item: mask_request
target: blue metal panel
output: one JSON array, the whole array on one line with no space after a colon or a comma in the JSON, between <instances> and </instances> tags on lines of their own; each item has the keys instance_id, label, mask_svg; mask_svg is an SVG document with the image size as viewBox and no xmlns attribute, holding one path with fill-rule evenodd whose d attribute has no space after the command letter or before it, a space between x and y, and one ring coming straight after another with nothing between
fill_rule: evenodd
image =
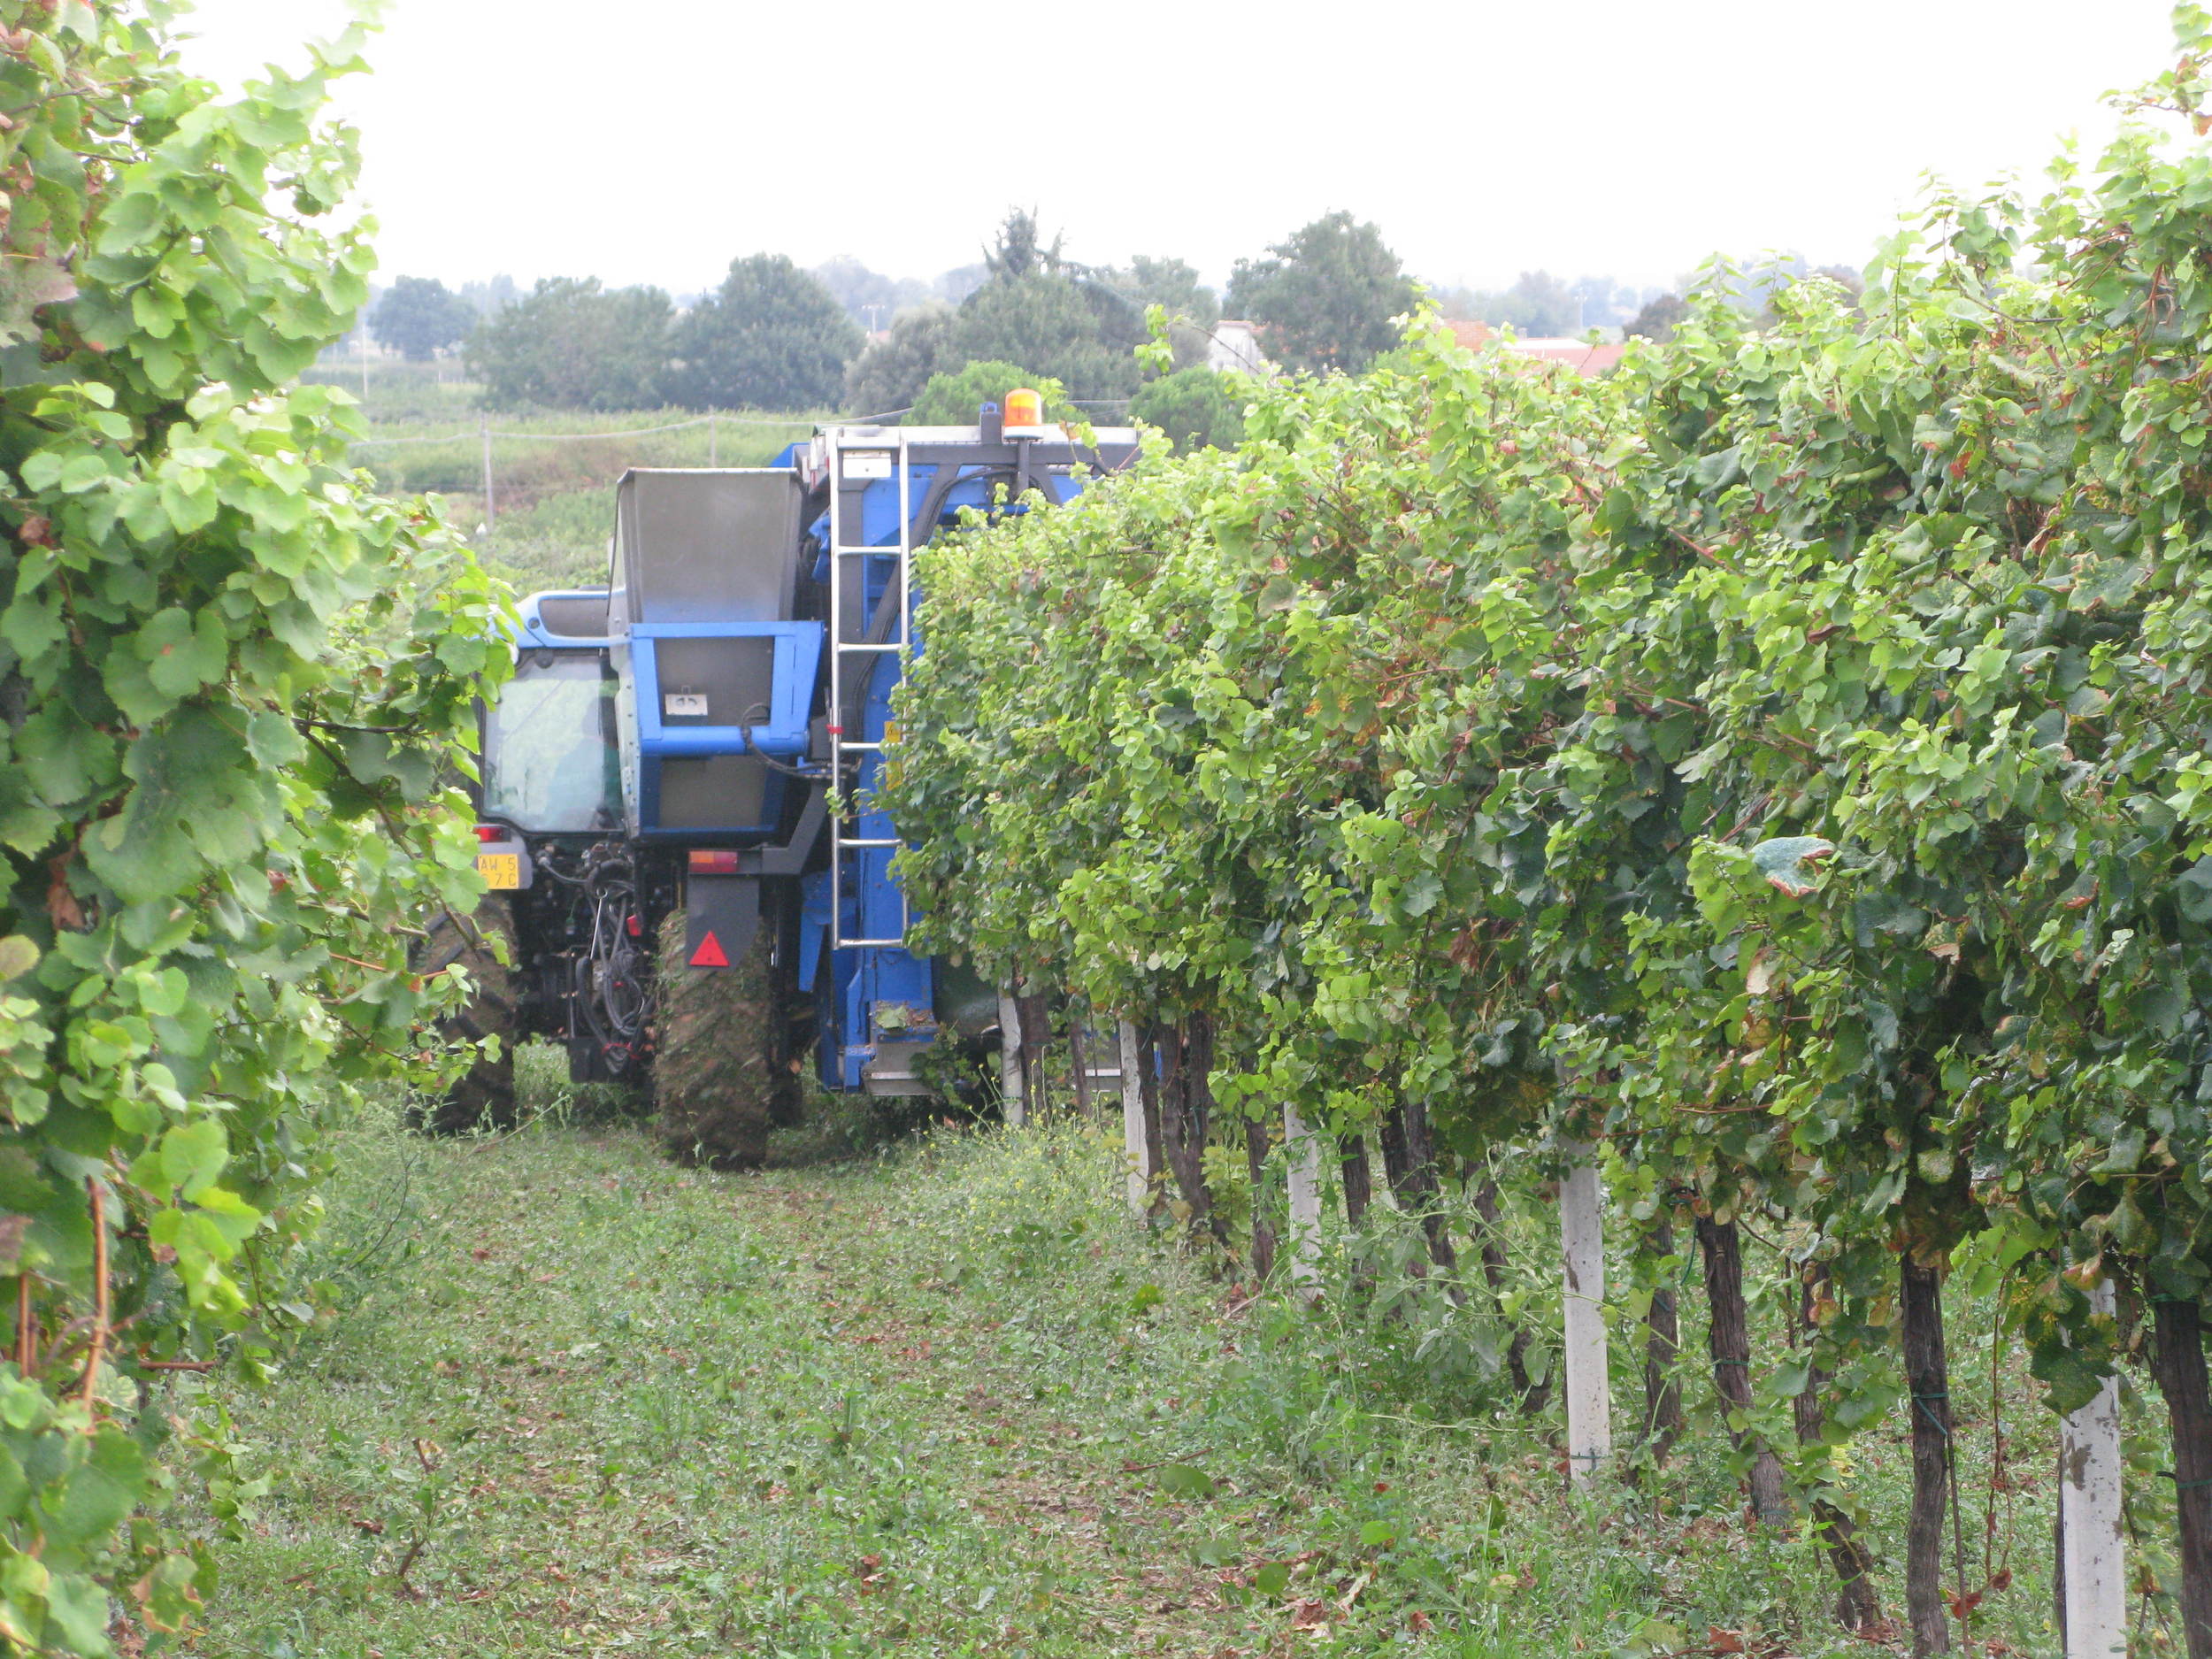
<instances>
[{"instance_id":1,"label":"blue metal panel","mask_svg":"<svg viewBox=\"0 0 2212 1659\"><path fill-rule=\"evenodd\" d=\"M797 987L802 994L813 994L830 921L828 872L825 869L804 877L801 882L802 903Z\"/></svg>"},{"instance_id":2,"label":"blue metal panel","mask_svg":"<svg viewBox=\"0 0 2212 1659\"><path fill-rule=\"evenodd\" d=\"M820 1079L832 1090L862 1088L864 1067L875 1056L878 1033L909 1041L935 1033L935 964L900 948L876 947L825 952L828 896L826 883L818 895L810 887L803 920L802 972L811 985L826 955L830 982L820 1002L825 1015L817 1056ZM849 937L889 937L901 933L904 917L890 849L859 849L854 852L841 931ZM895 477L872 481L861 496L859 545L896 547L900 483ZM902 668L895 654L879 657L867 683L858 737L880 743L888 724L891 699ZM995 486L987 467L968 468L948 492L934 522L913 526L917 544L928 541L963 508L988 508ZM871 613L896 572L895 556L863 559L864 603ZM858 839L890 838L897 833L888 813L864 803L853 831ZM862 803L870 802L884 761L879 750L863 753L856 782ZM1080 491L1082 478L1041 475L1033 484L1052 500L1064 503ZM921 510L940 468L927 465L913 467L910 500ZM810 528L824 549L815 579L826 580L829 524L825 513ZM918 621L914 649L921 649Z\"/></svg>"}]
</instances>

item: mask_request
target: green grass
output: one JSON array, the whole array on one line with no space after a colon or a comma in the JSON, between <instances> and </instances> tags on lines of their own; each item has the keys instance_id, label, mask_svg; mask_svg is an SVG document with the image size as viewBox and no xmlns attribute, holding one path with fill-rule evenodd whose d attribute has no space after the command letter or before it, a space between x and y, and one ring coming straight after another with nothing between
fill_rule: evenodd
<instances>
[{"instance_id":1,"label":"green grass","mask_svg":"<svg viewBox=\"0 0 2212 1659\"><path fill-rule=\"evenodd\" d=\"M264 1392L214 1384L196 1403L227 1407L250 1466L274 1481L242 1543L223 1547L226 1581L191 1651L210 1656L650 1654L865 1655L1653 1654L1707 1648L1713 1627L1771 1640L1796 1655L1859 1651L1827 1619L1825 1566L1805 1540L1753 1532L1709 1417L1660 1479L1568 1494L1546 1430L1513 1414L1479 1366L1455 1361L1432 1301L1244 1302L1227 1278L1120 1210L1114 1148L1084 1128L952 1132L835 1166L730 1177L672 1168L634 1124L589 1120L594 1102L562 1094L534 1126L503 1138L435 1144L365 1126L352 1137L319 1264L339 1310ZM2016 1484L1997 1513L2014 1584L1988 1602L1988 1628L2018 1654L2048 1653L2049 1438L2011 1378ZM1901 1424L1857 1444L1858 1479L1877 1515L1902 1517L1906 1459ZM1953 1336L1959 1394L1987 1360L1962 1308ZM1901 1610L1894 1525L1880 1532L1886 1609ZM1979 1555L1985 1463L1968 1458L1967 1522ZM1616 1402L1635 1400L1635 1353L1617 1345Z\"/></svg>"},{"instance_id":2,"label":"green grass","mask_svg":"<svg viewBox=\"0 0 2212 1659\"><path fill-rule=\"evenodd\" d=\"M614 482L630 466L763 465L787 443L809 435L822 412L724 411L711 430L696 411L667 408L592 414L483 410L478 386L459 379L457 366L373 361L364 407L373 432L353 456L388 493L443 495L452 523L471 534L485 563L524 588L604 581ZM343 365L320 367L306 376L363 396L358 370ZM488 518L483 493L483 425L503 436L491 442L495 511ZM678 430L615 435L657 426L680 426Z\"/></svg>"}]
</instances>

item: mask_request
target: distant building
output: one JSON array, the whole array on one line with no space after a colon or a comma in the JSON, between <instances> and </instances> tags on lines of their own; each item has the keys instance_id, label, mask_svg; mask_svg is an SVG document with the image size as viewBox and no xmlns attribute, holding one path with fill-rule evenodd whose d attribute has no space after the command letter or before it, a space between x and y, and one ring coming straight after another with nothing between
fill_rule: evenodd
<instances>
[{"instance_id":1,"label":"distant building","mask_svg":"<svg viewBox=\"0 0 2212 1659\"><path fill-rule=\"evenodd\" d=\"M1504 342L1505 349L1517 355L1567 364L1579 374L1590 376L1601 375L1616 366L1627 350L1624 343L1594 343L1587 341L1555 337L1514 338ZM1500 336L1490 325L1478 321L1454 321L1448 325L1460 345L1477 350Z\"/></svg>"},{"instance_id":2,"label":"distant building","mask_svg":"<svg viewBox=\"0 0 2212 1659\"><path fill-rule=\"evenodd\" d=\"M1208 349L1207 367L1218 371L1230 371L1264 375L1273 369L1262 350L1259 341L1259 326L1252 321L1225 319L1215 324Z\"/></svg>"}]
</instances>

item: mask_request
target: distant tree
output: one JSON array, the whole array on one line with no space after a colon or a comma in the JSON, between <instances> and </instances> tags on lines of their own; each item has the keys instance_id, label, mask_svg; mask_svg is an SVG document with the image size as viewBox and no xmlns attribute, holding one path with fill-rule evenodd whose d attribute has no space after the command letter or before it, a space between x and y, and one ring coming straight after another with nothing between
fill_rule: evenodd
<instances>
[{"instance_id":1,"label":"distant tree","mask_svg":"<svg viewBox=\"0 0 2212 1659\"><path fill-rule=\"evenodd\" d=\"M520 293L513 277L503 273L495 276L488 280L465 283L458 290L460 296L469 303L475 316L480 319L494 315L518 300Z\"/></svg>"},{"instance_id":2,"label":"distant tree","mask_svg":"<svg viewBox=\"0 0 2212 1659\"><path fill-rule=\"evenodd\" d=\"M1427 286L1424 296L1442 319L1452 320L1475 320L1480 319L1486 305L1492 296L1487 293L1465 286Z\"/></svg>"},{"instance_id":3,"label":"distant tree","mask_svg":"<svg viewBox=\"0 0 2212 1659\"><path fill-rule=\"evenodd\" d=\"M872 330L888 326L900 311L925 303L932 296L932 285L911 278L893 278L875 272L855 257L841 256L810 268L810 273L822 282L856 322Z\"/></svg>"},{"instance_id":4,"label":"distant tree","mask_svg":"<svg viewBox=\"0 0 2212 1659\"><path fill-rule=\"evenodd\" d=\"M672 306L668 295L655 288L604 290L597 279L545 279L529 295L480 325L467 344L470 369L484 384L486 400L496 405L607 410L650 407L667 359Z\"/></svg>"},{"instance_id":5,"label":"distant tree","mask_svg":"<svg viewBox=\"0 0 2212 1659\"><path fill-rule=\"evenodd\" d=\"M872 343L847 374L847 405L879 413L912 406L933 375L956 373L970 364L1028 365L1033 374L1055 380L1078 400L1112 400L1130 396L1141 378L1133 349L1147 338L1146 310L1153 303L1207 326L1218 317L1217 303L1190 266L1178 260L1139 256L1127 268L1087 268L1065 259L1058 236L1048 241L1032 212L1016 211L1003 222L979 272L983 280L954 309L904 312L895 320L889 337ZM1189 325L1178 333L1179 355L1202 361L1206 335ZM954 272L939 280L941 286L965 275Z\"/></svg>"},{"instance_id":6,"label":"distant tree","mask_svg":"<svg viewBox=\"0 0 2212 1659\"><path fill-rule=\"evenodd\" d=\"M1555 337L1575 334L1582 326L1581 303L1575 292L1563 280L1545 271L1524 272L1512 286L1501 294L1490 297L1482 314L1485 321L1509 326L1525 337Z\"/></svg>"},{"instance_id":7,"label":"distant tree","mask_svg":"<svg viewBox=\"0 0 2212 1659\"><path fill-rule=\"evenodd\" d=\"M1179 454L1202 447L1233 448L1243 440L1244 411L1249 397L1249 377L1199 366L1182 369L1146 384L1132 397L1128 414L1162 430Z\"/></svg>"},{"instance_id":8,"label":"distant tree","mask_svg":"<svg viewBox=\"0 0 2212 1659\"><path fill-rule=\"evenodd\" d=\"M844 388L846 369L865 344L864 334L828 288L784 255L761 254L734 260L721 287L678 319L672 333L670 358L663 382L665 402L689 408L811 409L836 403Z\"/></svg>"},{"instance_id":9,"label":"distant tree","mask_svg":"<svg viewBox=\"0 0 2212 1659\"><path fill-rule=\"evenodd\" d=\"M1033 211L1010 211L999 232L995 245L985 251L985 265L989 280L1014 280L1036 275L1058 273L1063 268L1062 238L1056 234L1047 246Z\"/></svg>"},{"instance_id":10,"label":"distant tree","mask_svg":"<svg viewBox=\"0 0 2212 1659\"><path fill-rule=\"evenodd\" d=\"M905 424L918 426L975 426L984 402L1002 404L1006 393L1018 387L1040 392L1048 419L1070 420L1080 418L1061 383L1051 377L1039 375L1006 361L979 361L967 364L957 372L934 375L916 400Z\"/></svg>"},{"instance_id":11,"label":"distant tree","mask_svg":"<svg viewBox=\"0 0 2212 1659\"><path fill-rule=\"evenodd\" d=\"M370 321L375 338L412 361L424 361L464 342L477 319L474 307L436 279L401 276L377 303Z\"/></svg>"},{"instance_id":12,"label":"distant tree","mask_svg":"<svg viewBox=\"0 0 2212 1659\"><path fill-rule=\"evenodd\" d=\"M1170 336L1179 370L1205 363L1212 328L1220 319L1220 299L1201 282L1194 268L1179 258L1135 256L1127 267L1105 267L1087 272L1079 280L1098 318L1102 339L1113 349L1130 352L1150 337L1146 311L1154 303L1164 307L1170 319Z\"/></svg>"},{"instance_id":13,"label":"distant tree","mask_svg":"<svg viewBox=\"0 0 2212 1659\"><path fill-rule=\"evenodd\" d=\"M1585 276L1577 279L1568 288L1579 303L1579 326L1583 328L1617 326L1629 319L1640 304L1635 291L1608 276Z\"/></svg>"},{"instance_id":14,"label":"distant tree","mask_svg":"<svg viewBox=\"0 0 2212 1659\"><path fill-rule=\"evenodd\" d=\"M1418 291L1373 224L1356 222L1348 212L1337 211L1307 225L1257 261L1239 261L1233 271L1225 303L1228 313L1265 325L1268 356L1287 366L1317 373L1336 370L1355 373L1398 341L1391 319L1414 309Z\"/></svg>"},{"instance_id":15,"label":"distant tree","mask_svg":"<svg viewBox=\"0 0 2212 1659\"><path fill-rule=\"evenodd\" d=\"M1072 277L1059 273L1035 272L1025 276L992 279L968 298L956 313L940 369L982 360L1025 363L1064 383L1073 396L1085 399L1117 398L1133 391L1140 378L1139 365L1128 348L1118 349L1102 337L1097 311Z\"/></svg>"},{"instance_id":16,"label":"distant tree","mask_svg":"<svg viewBox=\"0 0 2212 1659\"><path fill-rule=\"evenodd\" d=\"M1624 327L1624 335L1643 337L1661 343L1671 339L1675 327L1688 313L1688 304L1679 295L1666 292L1647 302Z\"/></svg>"},{"instance_id":17,"label":"distant tree","mask_svg":"<svg viewBox=\"0 0 2212 1659\"><path fill-rule=\"evenodd\" d=\"M887 414L910 408L950 357L949 340L956 314L949 307L933 304L903 313L895 320L887 338L871 342L848 368L844 403L849 414Z\"/></svg>"},{"instance_id":18,"label":"distant tree","mask_svg":"<svg viewBox=\"0 0 2212 1659\"><path fill-rule=\"evenodd\" d=\"M990 273L986 264L979 262L956 267L941 273L929 284L930 294L948 305L958 305L988 280Z\"/></svg>"}]
</instances>

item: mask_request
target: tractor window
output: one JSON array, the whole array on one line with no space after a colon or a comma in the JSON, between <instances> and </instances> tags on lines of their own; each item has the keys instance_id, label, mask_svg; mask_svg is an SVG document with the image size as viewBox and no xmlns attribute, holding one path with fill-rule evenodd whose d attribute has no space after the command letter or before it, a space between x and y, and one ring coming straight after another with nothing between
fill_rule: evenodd
<instances>
[{"instance_id":1,"label":"tractor window","mask_svg":"<svg viewBox=\"0 0 2212 1659\"><path fill-rule=\"evenodd\" d=\"M621 813L619 764L614 719L615 681L598 650L529 650L519 658L514 676L500 691L497 704L487 710L483 763L484 813L527 831L547 833L601 831L618 827Z\"/></svg>"}]
</instances>

